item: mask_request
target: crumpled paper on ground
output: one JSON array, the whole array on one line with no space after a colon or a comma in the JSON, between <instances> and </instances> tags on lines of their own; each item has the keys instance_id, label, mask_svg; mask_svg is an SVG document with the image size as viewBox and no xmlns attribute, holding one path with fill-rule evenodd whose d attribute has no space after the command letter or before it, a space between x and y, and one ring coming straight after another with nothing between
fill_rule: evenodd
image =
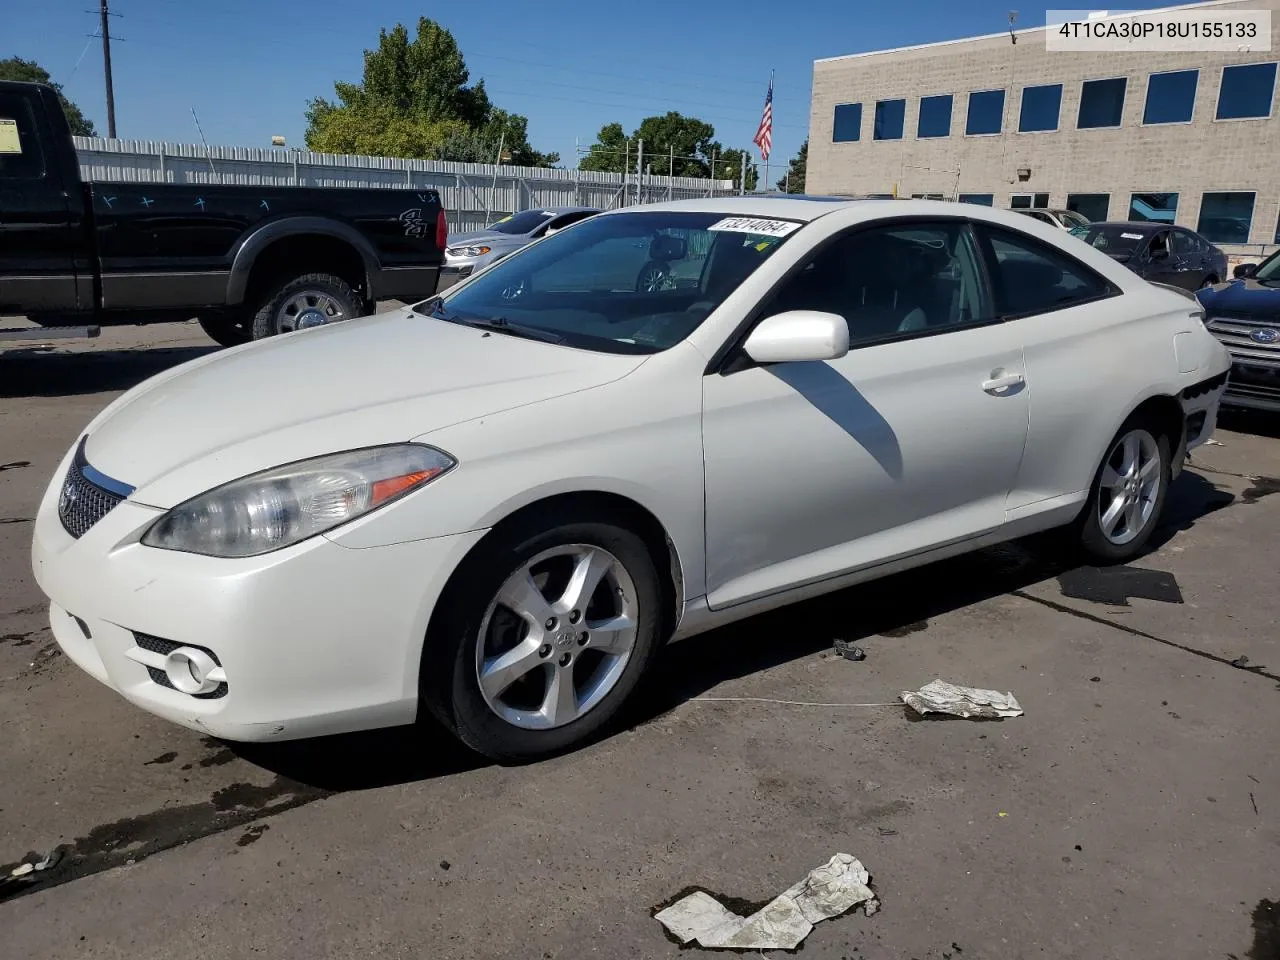
<instances>
[{"instance_id":1,"label":"crumpled paper on ground","mask_svg":"<svg viewBox=\"0 0 1280 960\"><path fill-rule=\"evenodd\" d=\"M967 718L1000 718L1021 716L1023 711L1013 694L960 686L937 679L915 691L903 691L900 699L919 714L944 713Z\"/></svg>"},{"instance_id":2,"label":"crumpled paper on ground","mask_svg":"<svg viewBox=\"0 0 1280 960\"><path fill-rule=\"evenodd\" d=\"M825 864L814 869L804 878L754 914L745 918L733 913L708 894L700 891L690 894L656 914L656 918L684 944L694 941L706 949L794 949L807 937L817 922L841 915L861 902L868 916L876 912L880 905L869 885L869 874L856 858L840 852Z\"/></svg>"}]
</instances>

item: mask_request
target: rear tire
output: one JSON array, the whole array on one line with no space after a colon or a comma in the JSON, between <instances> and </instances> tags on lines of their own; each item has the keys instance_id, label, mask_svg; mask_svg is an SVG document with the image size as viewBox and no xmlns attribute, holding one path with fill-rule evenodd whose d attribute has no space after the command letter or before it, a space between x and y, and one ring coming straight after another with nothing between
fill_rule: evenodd
<instances>
[{"instance_id":1,"label":"rear tire","mask_svg":"<svg viewBox=\"0 0 1280 960\"><path fill-rule=\"evenodd\" d=\"M1159 523L1171 481L1171 440L1147 417L1135 414L1123 424L1107 448L1107 452L1096 472L1085 507L1077 523L1078 544L1086 556L1095 563L1112 564L1127 562L1142 553Z\"/></svg>"},{"instance_id":2,"label":"rear tire","mask_svg":"<svg viewBox=\"0 0 1280 960\"><path fill-rule=\"evenodd\" d=\"M536 527L531 522L497 535L478 549L454 578L427 639L420 670L421 704L469 747L483 755L502 762L528 762L578 747L607 727L637 685L660 646L662 592L653 561L641 537L612 523L566 517L559 522L544 517ZM594 576L597 586L575 594L574 576Z\"/></svg>"},{"instance_id":3,"label":"rear tire","mask_svg":"<svg viewBox=\"0 0 1280 960\"><path fill-rule=\"evenodd\" d=\"M323 273L312 273L275 281L253 307L252 338L256 340L279 334L345 320L364 315L367 311L360 298L345 281L336 276Z\"/></svg>"},{"instance_id":4,"label":"rear tire","mask_svg":"<svg viewBox=\"0 0 1280 960\"><path fill-rule=\"evenodd\" d=\"M242 316L232 313L222 313L202 316L197 319L205 334L215 342L224 347L236 346L249 342L252 338L252 331Z\"/></svg>"}]
</instances>

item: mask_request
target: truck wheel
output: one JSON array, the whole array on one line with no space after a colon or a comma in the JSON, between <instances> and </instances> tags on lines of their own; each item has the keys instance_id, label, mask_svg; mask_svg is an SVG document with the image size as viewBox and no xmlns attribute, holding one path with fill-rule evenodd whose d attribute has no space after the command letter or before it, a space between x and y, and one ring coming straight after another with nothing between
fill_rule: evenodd
<instances>
[{"instance_id":1,"label":"truck wheel","mask_svg":"<svg viewBox=\"0 0 1280 960\"><path fill-rule=\"evenodd\" d=\"M257 305L252 322L252 337L256 340L275 335L346 320L365 314L365 309L361 300L346 282L331 274L313 273L280 280L270 287Z\"/></svg>"},{"instance_id":2,"label":"truck wheel","mask_svg":"<svg viewBox=\"0 0 1280 960\"><path fill-rule=\"evenodd\" d=\"M243 317L235 314L212 314L198 317L200 325L205 333L216 343L225 347L235 346L249 342L252 338L251 330Z\"/></svg>"}]
</instances>

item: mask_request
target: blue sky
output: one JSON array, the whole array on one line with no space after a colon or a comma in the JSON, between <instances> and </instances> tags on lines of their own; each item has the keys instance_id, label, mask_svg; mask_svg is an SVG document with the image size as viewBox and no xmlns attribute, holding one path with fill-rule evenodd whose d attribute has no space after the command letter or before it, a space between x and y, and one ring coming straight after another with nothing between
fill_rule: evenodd
<instances>
[{"instance_id":1,"label":"blue sky","mask_svg":"<svg viewBox=\"0 0 1280 960\"><path fill-rule=\"evenodd\" d=\"M331 97L333 80L360 80L363 50L375 45L379 28L432 15L456 35L474 79L483 78L496 105L529 116L531 141L538 149L558 151L566 165L574 165L575 136L585 146L603 124L617 119L630 131L645 116L674 109L710 121L725 145L748 146L758 121L770 69L776 69L773 167L779 168L806 137L812 62L817 58L1004 30L1011 0L798 0L738 0L734 3L613 3L608 0L479 0L432 5L382 0L112 0L113 67L118 133L121 137L191 142L198 140L190 111L194 105L210 144L267 146L276 133L301 147L306 103L315 96ZM6 0L0 58L15 55L40 62L106 134L100 41L87 37L97 30L96 0ZM1043 25L1044 9L1021 10L1017 27ZM1125 9L1163 6L1158 2L1126 0Z\"/></svg>"}]
</instances>

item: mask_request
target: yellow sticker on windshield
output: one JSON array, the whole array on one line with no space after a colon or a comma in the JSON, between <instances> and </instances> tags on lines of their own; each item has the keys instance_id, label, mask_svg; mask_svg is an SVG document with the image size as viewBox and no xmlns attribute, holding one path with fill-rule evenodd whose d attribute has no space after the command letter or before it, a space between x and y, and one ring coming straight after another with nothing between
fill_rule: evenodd
<instances>
[{"instance_id":1,"label":"yellow sticker on windshield","mask_svg":"<svg viewBox=\"0 0 1280 960\"><path fill-rule=\"evenodd\" d=\"M22 150L16 120L7 118L0 118L0 154L21 154Z\"/></svg>"},{"instance_id":2,"label":"yellow sticker on windshield","mask_svg":"<svg viewBox=\"0 0 1280 960\"><path fill-rule=\"evenodd\" d=\"M766 240L756 244L754 248L759 252L763 252L771 246L771 241Z\"/></svg>"}]
</instances>

